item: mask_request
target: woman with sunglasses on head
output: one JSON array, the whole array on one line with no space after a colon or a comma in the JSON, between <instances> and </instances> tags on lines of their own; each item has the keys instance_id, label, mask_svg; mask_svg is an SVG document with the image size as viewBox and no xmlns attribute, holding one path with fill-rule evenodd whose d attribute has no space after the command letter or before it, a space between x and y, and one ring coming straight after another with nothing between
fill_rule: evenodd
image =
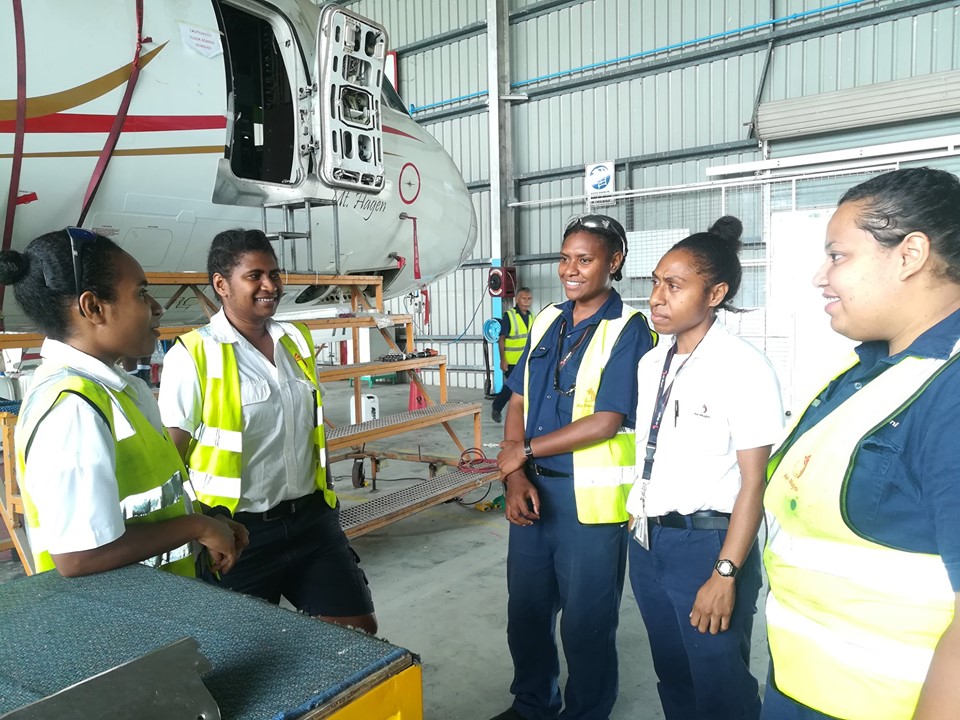
<instances>
[{"instance_id":1,"label":"woman with sunglasses on head","mask_svg":"<svg viewBox=\"0 0 960 720\"><path fill-rule=\"evenodd\" d=\"M920 167L881 174L845 192L827 226L824 261L812 281L824 296L832 330L860 343L840 371L813 400L769 463L764 502L769 529L764 559L770 586L765 612L772 663L761 717L773 720L909 720L960 718L960 441L960 178L942 170Z\"/></svg>"},{"instance_id":2,"label":"woman with sunglasses on head","mask_svg":"<svg viewBox=\"0 0 960 720\"><path fill-rule=\"evenodd\" d=\"M674 336L641 359L638 369L639 397L637 408L637 478L627 502L633 532L629 548L629 576L648 633L664 715L667 720L757 720L761 708L757 682L749 670L752 627L761 580L758 542L765 464L782 431L783 413L778 381L770 361L751 344L731 333L716 318L717 309L731 310L742 276L739 254L742 224L728 215L718 220L708 232L689 236L672 247L654 269L650 301L651 319L657 332Z\"/></svg>"},{"instance_id":3,"label":"woman with sunglasses on head","mask_svg":"<svg viewBox=\"0 0 960 720\"><path fill-rule=\"evenodd\" d=\"M507 482L505 515L511 523L507 564L508 594L508 642L514 663L513 704L498 720L564 718L568 720L600 720L608 718L617 696L618 676L615 640L626 559L626 513L624 502L633 474L637 360L655 344L643 314L624 305L611 282L620 279L628 245L621 223L604 215L582 215L571 220L564 229L558 272L568 302L546 306L535 319L526 348L508 382L512 392L498 464ZM559 662L555 634L558 612L569 676L562 700L558 684Z\"/></svg>"},{"instance_id":4,"label":"woman with sunglasses on head","mask_svg":"<svg viewBox=\"0 0 960 720\"><path fill-rule=\"evenodd\" d=\"M183 575L194 576L197 559L208 560L212 571L228 572L246 543L246 532L240 525L202 515L183 491L187 473L178 453L162 425L156 401L145 383L128 375L117 364L122 357L149 355L156 342L162 309L148 293L145 275L136 260L108 239L77 227L36 237L23 252L0 251L0 284L12 285L17 303L47 337L40 350L43 358L20 410L15 437L29 541L38 573L56 568L63 576L75 576L100 572L139 562Z\"/></svg>"},{"instance_id":5,"label":"woman with sunglasses on head","mask_svg":"<svg viewBox=\"0 0 960 720\"><path fill-rule=\"evenodd\" d=\"M234 572L219 585L278 603L281 595L303 613L374 634L378 630L372 598L357 557L340 527L338 499L328 483L323 418L313 342L306 326L273 321L284 287L273 246L261 231L236 229L219 233L212 242L207 261L210 282L223 307L206 326L182 336L166 356L159 400L163 419L186 461L194 488L202 501L223 508L250 531L250 545Z\"/></svg>"}]
</instances>

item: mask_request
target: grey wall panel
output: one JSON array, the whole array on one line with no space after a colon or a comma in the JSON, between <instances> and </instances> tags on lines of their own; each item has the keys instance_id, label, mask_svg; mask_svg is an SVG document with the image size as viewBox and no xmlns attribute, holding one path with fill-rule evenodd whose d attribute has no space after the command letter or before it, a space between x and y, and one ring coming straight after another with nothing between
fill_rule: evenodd
<instances>
[{"instance_id":1,"label":"grey wall panel","mask_svg":"<svg viewBox=\"0 0 960 720\"><path fill-rule=\"evenodd\" d=\"M535 100L517 107L514 112L515 171L520 174L553 168L743 140L748 136L744 123L750 119L762 61L761 53L751 53L737 58L725 59L628 81Z\"/></svg>"},{"instance_id":2,"label":"grey wall panel","mask_svg":"<svg viewBox=\"0 0 960 720\"><path fill-rule=\"evenodd\" d=\"M486 132L487 112L479 114L461 117L427 125L423 127L433 135L453 159L467 183L485 180L488 176L489 163L488 152L489 142Z\"/></svg>"},{"instance_id":3,"label":"grey wall panel","mask_svg":"<svg viewBox=\"0 0 960 720\"><path fill-rule=\"evenodd\" d=\"M486 35L467 38L419 53L403 56L400 61L398 71L400 83L399 91L406 104L418 107L487 90L486 64L487 60Z\"/></svg>"},{"instance_id":4,"label":"grey wall panel","mask_svg":"<svg viewBox=\"0 0 960 720\"><path fill-rule=\"evenodd\" d=\"M921 13L913 17L776 47L771 61L770 75L764 89L763 100L782 100L860 87L871 84L908 79L915 76L960 69L960 7L929 13Z\"/></svg>"}]
</instances>

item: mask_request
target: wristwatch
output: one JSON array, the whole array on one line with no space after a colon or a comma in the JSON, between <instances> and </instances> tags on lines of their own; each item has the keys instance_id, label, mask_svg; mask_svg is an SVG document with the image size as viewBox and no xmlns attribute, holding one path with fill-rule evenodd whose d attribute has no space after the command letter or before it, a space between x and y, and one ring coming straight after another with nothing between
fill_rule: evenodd
<instances>
[{"instance_id":1,"label":"wristwatch","mask_svg":"<svg viewBox=\"0 0 960 720\"><path fill-rule=\"evenodd\" d=\"M733 578L737 576L739 569L733 562L727 559L719 559L715 565L715 569L720 576Z\"/></svg>"},{"instance_id":2,"label":"wristwatch","mask_svg":"<svg viewBox=\"0 0 960 720\"><path fill-rule=\"evenodd\" d=\"M534 460L534 454L531 446L531 442L528 438L524 442L524 451L525 455L528 460Z\"/></svg>"}]
</instances>

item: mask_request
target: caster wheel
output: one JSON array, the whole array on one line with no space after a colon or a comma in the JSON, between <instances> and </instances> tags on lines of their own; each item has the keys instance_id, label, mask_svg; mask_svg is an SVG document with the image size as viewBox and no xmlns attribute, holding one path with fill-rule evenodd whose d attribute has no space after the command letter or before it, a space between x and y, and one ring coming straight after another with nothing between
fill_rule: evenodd
<instances>
[{"instance_id":1,"label":"caster wheel","mask_svg":"<svg viewBox=\"0 0 960 720\"><path fill-rule=\"evenodd\" d=\"M354 461L352 472L352 484L354 488L361 488L365 486L365 474L363 461L359 459Z\"/></svg>"}]
</instances>

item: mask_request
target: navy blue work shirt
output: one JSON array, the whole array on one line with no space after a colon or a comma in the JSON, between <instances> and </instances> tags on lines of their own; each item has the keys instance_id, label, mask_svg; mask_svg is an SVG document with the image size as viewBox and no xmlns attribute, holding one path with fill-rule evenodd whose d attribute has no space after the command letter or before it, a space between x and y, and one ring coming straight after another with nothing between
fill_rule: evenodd
<instances>
[{"instance_id":1,"label":"navy blue work shirt","mask_svg":"<svg viewBox=\"0 0 960 720\"><path fill-rule=\"evenodd\" d=\"M859 533L884 545L909 551L941 555L954 591L960 592L960 403L960 363L959 359L939 375L907 409L862 442L848 485L846 500L847 521ZM856 347L859 363L829 384L803 415L793 436L798 437L876 377L906 357L947 358L960 337L960 310L922 334L904 351L889 357L887 342L866 342Z\"/></svg>"},{"instance_id":2,"label":"navy blue work shirt","mask_svg":"<svg viewBox=\"0 0 960 720\"><path fill-rule=\"evenodd\" d=\"M622 316L623 301L614 289L607 299L594 315L574 325L573 318L574 301L567 301L556 306L563 314L555 320L540 341L532 350L529 342L506 384L515 393L522 396L525 391L524 380L528 371L530 397L525 436L531 439L554 431L572 422L573 395L565 396L554 389L555 371L560 360L577 342L585 332L592 332L602 319L615 320ZM596 400L595 412L616 412L625 415L624 426L635 427L635 412L637 401L637 367L640 357L653 347L652 337L644 317L638 313L627 324L617 341L603 370ZM585 338L576 349L560 373L560 388L572 388L590 338ZM570 452L558 455L537 457L536 464L559 473L573 475L573 458ZM560 348L559 330L565 317L567 329ZM527 364L528 354L532 360Z\"/></svg>"}]
</instances>

